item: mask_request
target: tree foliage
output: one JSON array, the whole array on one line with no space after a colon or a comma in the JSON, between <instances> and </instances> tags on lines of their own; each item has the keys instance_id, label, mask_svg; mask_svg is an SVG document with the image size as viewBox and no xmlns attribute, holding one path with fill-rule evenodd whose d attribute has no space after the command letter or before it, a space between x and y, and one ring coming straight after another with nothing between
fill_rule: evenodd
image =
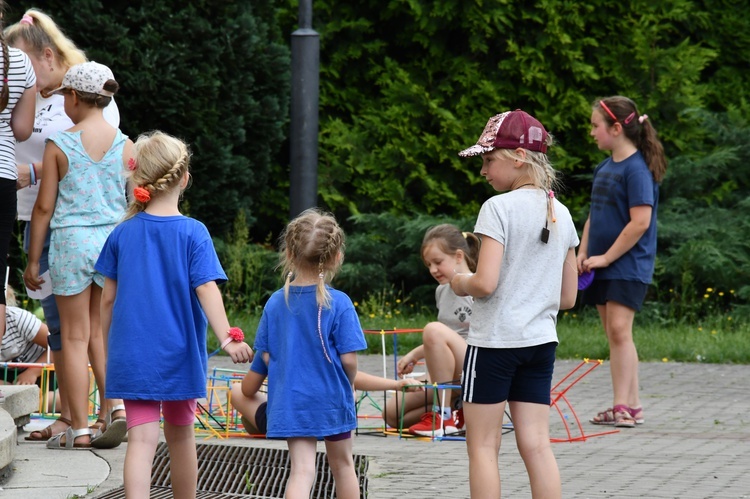
<instances>
[{"instance_id":1,"label":"tree foliage","mask_svg":"<svg viewBox=\"0 0 750 499\"><path fill-rule=\"evenodd\" d=\"M580 3L567 0L498 1L476 0L314 0L313 21L321 39L319 189L320 206L335 212L351 235L347 263L338 282L361 296L374 287L390 285L407 293L431 283L416 254L424 224L452 218L468 229L482 202L494 193L479 175L480 161L458 159L456 152L474 143L490 115L519 107L538 117L558 141L549 156L564 175L560 196L580 226L587 216L593 167L606 157L588 136L592 101L616 93L632 97L658 130L670 160L659 217L659 253L655 288L661 298L672 289L682 294L677 303L706 287L732 289L747 300L750 253L741 235L747 231L747 114L750 109L750 12L743 0L600 0ZM239 263L241 241L269 242L287 220L289 182L286 158L289 82L289 35L297 28L298 0L261 2L48 0L32 4L49 12L94 59L109 64L123 87L118 100L128 135L159 128L187 139L193 145L195 185L186 193L191 212L219 235L227 234L234 220L245 220L254 230L238 239L236 225L225 249ZM14 21L31 2L21 1L5 17ZM266 255L247 257L265 263Z\"/></svg>"},{"instance_id":2,"label":"tree foliage","mask_svg":"<svg viewBox=\"0 0 750 499\"><path fill-rule=\"evenodd\" d=\"M47 1L20 1L5 18L15 22L27 7L40 8L49 14L87 54L89 58L110 66L121 88L116 98L121 114L121 129L134 139L142 132L159 129L182 138L190 144L194 152L192 165L194 184L185 194L190 213L205 222L215 235L227 234L238 211L246 211L251 220L258 209L259 193L273 183L268 174L286 136L289 94L289 50L277 27L273 3L251 2L80 0L51 0Z\"/></svg>"}]
</instances>

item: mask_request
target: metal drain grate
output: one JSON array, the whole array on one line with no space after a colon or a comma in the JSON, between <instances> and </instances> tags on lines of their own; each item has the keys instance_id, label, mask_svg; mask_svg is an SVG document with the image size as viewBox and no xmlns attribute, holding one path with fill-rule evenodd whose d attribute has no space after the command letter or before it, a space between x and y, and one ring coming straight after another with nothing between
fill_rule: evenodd
<instances>
[{"instance_id":1,"label":"metal drain grate","mask_svg":"<svg viewBox=\"0 0 750 499\"><path fill-rule=\"evenodd\" d=\"M272 498L282 498L290 468L288 451L281 449L270 449L229 445L197 444L198 472L197 499L229 499L239 497ZM170 485L168 448L162 441L157 448L152 470L151 499L172 498L172 493ZM316 459L317 476L311 493L311 498L335 498L335 493L333 476L330 471L325 454L318 452ZM354 462L360 486L360 497L366 497L368 460L366 456L354 455ZM100 495L96 499L121 499L126 496L122 487Z\"/></svg>"}]
</instances>

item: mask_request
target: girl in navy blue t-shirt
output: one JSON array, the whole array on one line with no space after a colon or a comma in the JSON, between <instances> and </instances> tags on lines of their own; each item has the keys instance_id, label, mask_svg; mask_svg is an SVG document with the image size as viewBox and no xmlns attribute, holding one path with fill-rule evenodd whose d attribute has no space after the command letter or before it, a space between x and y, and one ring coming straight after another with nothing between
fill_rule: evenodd
<instances>
[{"instance_id":1,"label":"girl in navy blue t-shirt","mask_svg":"<svg viewBox=\"0 0 750 499\"><path fill-rule=\"evenodd\" d=\"M611 151L612 155L596 167L593 181L590 212L584 228L576 264L580 275L594 270L593 283L583 292L583 304L596 305L610 346L610 365L614 396L613 405L590 420L594 424L634 427L644 421L644 414L639 395L638 382L638 357L632 333L635 312L640 310L653 274L656 250L656 221L659 193L658 185L666 173L666 156L646 113L640 115L633 100L620 96L613 96L594 102L591 118L591 136L595 139L600 150Z\"/></svg>"}]
</instances>

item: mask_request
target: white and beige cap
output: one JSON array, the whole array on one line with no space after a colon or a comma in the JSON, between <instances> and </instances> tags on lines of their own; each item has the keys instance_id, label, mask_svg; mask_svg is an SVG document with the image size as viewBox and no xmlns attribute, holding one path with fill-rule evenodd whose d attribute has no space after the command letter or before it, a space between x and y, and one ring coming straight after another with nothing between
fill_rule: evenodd
<instances>
[{"instance_id":1,"label":"white and beige cap","mask_svg":"<svg viewBox=\"0 0 750 499\"><path fill-rule=\"evenodd\" d=\"M112 97L115 93L103 89L104 85L108 80L114 80L114 76L111 70L105 65L91 61L72 66L66 73L62 81L62 85L50 93L62 93L62 91L68 89L95 94L107 97Z\"/></svg>"}]
</instances>

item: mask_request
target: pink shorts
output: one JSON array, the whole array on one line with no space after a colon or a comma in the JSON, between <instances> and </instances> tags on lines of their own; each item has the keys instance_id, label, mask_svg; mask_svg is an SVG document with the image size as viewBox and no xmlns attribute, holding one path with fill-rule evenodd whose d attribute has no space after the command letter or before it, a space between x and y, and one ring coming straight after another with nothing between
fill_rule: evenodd
<instances>
[{"instance_id":1,"label":"pink shorts","mask_svg":"<svg viewBox=\"0 0 750 499\"><path fill-rule=\"evenodd\" d=\"M188 400L170 401L134 400L125 400L124 403L126 408L127 426L128 429L136 426L160 421L162 413L166 422L175 426L194 425L197 402L196 398Z\"/></svg>"}]
</instances>

